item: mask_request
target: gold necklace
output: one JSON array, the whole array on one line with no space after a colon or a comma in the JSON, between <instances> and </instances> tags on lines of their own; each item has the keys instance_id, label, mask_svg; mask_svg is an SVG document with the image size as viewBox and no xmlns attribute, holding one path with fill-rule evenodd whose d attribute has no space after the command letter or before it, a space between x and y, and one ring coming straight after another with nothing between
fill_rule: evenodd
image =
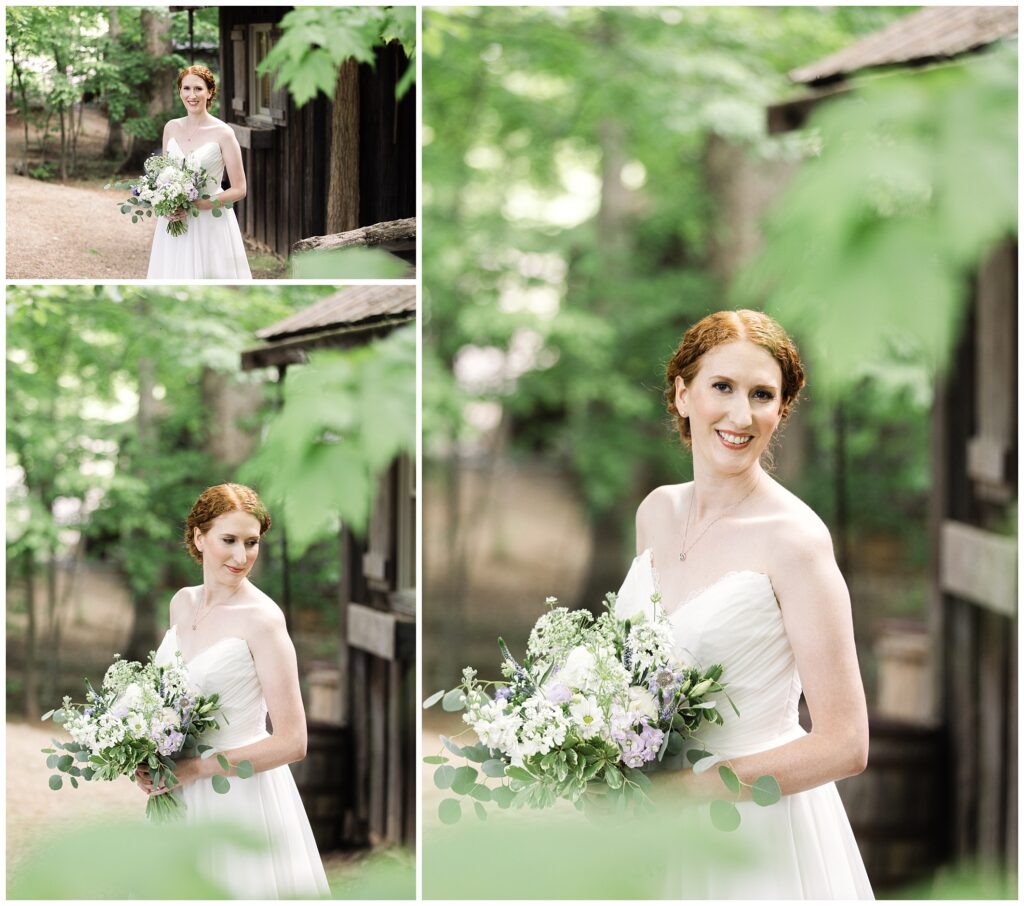
<instances>
[{"instance_id":1,"label":"gold necklace","mask_svg":"<svg viewBox=\"0 0 1024 906\"><path fill-rule=\"evenodd\" d=\"M196 630L199 623L211 613L213 608L209 608L200 618L199 613L206 601L206 594L203 599L195 609L191 626L192 630ZM241 586L240 586L219 606L223 606L237 594Z\"/></svg>"},{"instance_id":2,"label":"gold necklace","mask_svg":"<svg viewBox=\"0 0 1024 906\"><path fill-rule=\"evenodd\" d=\"M686 560L688 554L714 524L730 512L734 510L750 497L759 484L760 476L759 474L753 486L744 497L724 510L708 524L692 544L687 547L686 542L687 540L695 495L695 487L691 497L682 543L678 558L681 562Z\"/></svg>"}]
</instances>

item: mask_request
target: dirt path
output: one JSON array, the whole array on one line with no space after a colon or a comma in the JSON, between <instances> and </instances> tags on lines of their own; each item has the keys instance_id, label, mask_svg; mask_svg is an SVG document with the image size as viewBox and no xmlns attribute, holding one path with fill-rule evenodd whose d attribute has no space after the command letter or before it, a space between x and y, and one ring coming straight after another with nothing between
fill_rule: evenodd
<instances>
[{"instance_id":1,"label":"dirt path","mask_svg":"<svg viewBox=\"0 0 1024 906\"><path fill-rule=\"evenodd\" d=\"M123 199L123 191L82 185L53 183L7 174L6 233L7 278L57 279L144 279L147 273L149 253L156 224L153 218L136 225L118 210L117 203Z\"/></svg>"},{"instance_id":2,"label":"dirt path","mask_svg":"<svg viewBox=\"0 0 1024 906\"><path fill-rule=\"evenodd\" d=\"M102 188L110 179L101 175L114 166L101 160L107 132L106 119L91 106L84 111L82 134L79 139L79 161L86 178L64 182L35 179L13 172L25 155L21 121L9 110L7 116L6 277L12 279L145 279L156 221L153 217L133 225L129 216L120 213L117 204L125 198L124 190ZM284 262L246 240L246 252L254 279L274 279L287 276ZM34 158L38 136L33 128L30 168L38 163ZM54 161L57 151L51 136L47 160Z\"/></svg>"}]
</instances>

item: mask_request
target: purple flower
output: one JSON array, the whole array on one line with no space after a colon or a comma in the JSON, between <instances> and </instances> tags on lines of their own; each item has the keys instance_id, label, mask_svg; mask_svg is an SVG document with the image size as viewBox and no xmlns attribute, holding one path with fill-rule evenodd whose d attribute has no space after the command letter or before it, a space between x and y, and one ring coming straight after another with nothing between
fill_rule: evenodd
<instances>
[{"instance_id":1,"label":"purple flower","mask_svg":"<svg viewBox=\"0 0 1024 906\"><path fill-rule=\"evenodd\" d=\"M190 186L187 192L187 196L190 201L194 201L198 198L199 194L198 190L194 186Z\"/></svg>"},{"instance_id":2,"label":"purple flower","mask_svg":"<svg viewBox=\"0 0 1024 906\"><path fill-rule=\"evenodd\" d=\"M93 714L93 709L91 708L85 708L83 712L84 716L89 717Z\"/></svg>"},{"instance_id":3,"label":"purple flower","mask_svg":"<svg viewBox=\"0 0 1024 906\"><path fill-rule=\"evenodd\" d=\"M546 695L549 701L557 703L566 703L572 701L572 693L567 685L560 683L554 683L547 691Z\"/></svg>"},{"instance_id":4,"label":"purple flower","mask_svg":"<svg viewBox=\"0 0 1024 906\"><path fill-rule=\"evenodd\" d=\"M137 185L132 187L132 195L136 197L140 195L141 190L140 186Z\"/></svg>"},{"instance_id":5,"label":"purple flower","mask_svg":"<svg viewBox=\"0 0 1024 906\"><path fill-rule=\"evenodd\" d=\"M495 691L494 700L497 701L508 701L512 695L512 691L507 685L499 688Z\"/></svg>"}]
</instances>

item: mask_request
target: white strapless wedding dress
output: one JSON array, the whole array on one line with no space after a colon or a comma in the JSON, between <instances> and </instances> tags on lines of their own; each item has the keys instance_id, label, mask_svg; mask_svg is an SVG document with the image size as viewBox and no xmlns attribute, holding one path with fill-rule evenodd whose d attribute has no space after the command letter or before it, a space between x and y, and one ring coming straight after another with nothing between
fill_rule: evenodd
<instances>
[{"instance_id":1,"label":"white strapless wedding dress","mask_svg":"<svg viewBox=\"0 0 1024 906\"><path fill-rule=\"evenodd\" d=\"M202 870L238 899L265 899L330 897L330 891L317 846L291 771L286 764L243 780L232 776L228 793L216 793L209 779L186 784L180 791L188 823L225 822L236 824L263 843L266 852L257 855L226 845L211 853ZM220 694L219 729L208 734L201 740L219 752L242 746L270 736L266 729L267 707L248 645L242 638L227 637L200 652L187 664L190 679L202 694ZM156 652L156 664L167 663L179 648L176 627L170 627Z\"/></svg>"},{"instance_id":2,"label":"white strapless wedding dress","mask_svg":"<svg viewBox=\"0 0 1024 906\"><path fill-rule=\"evenodd\" d=\"M188 229L185 235L176 237L167 233L167 218L158 217L147 275L149 279L252 279L238 223L233 209L222 209L221 216L215 217L209 209L187 219ZM180 161L190 158L207 172L207 193L215 195L219 192L224 172L224 163L219 144L215 142L206 142L186 155L173 137L168 144L168 155Z\"/></svg>"},{"instance_id":3,"label":"white strapless wedding dress","mask_svg":"<svg viewBox=\"0 0 1024 906\"><path fill-rule=\"evenodd\" d=\"M779 607L768 575L744 570L728 574L694 594L668 615L676 641L676 655L684 662L708 667L717 662L724 666L723 681L741 716L723 702L724 726L707 725L699 731L706 750L727 759L769 750L806 734L797 721L801 685ZM773 806L761 807L750 801L738 803L742 824L736 832L724 835L707 824L707 834L717 834L726 847L733 845L758 857L737 868L700 870L700 866L677 865L671 874L666 895L676 898L743 899L873 899L873 894L853 832L834 782L785 797ZM645 551L634 560L617 598L616 612L621 618L652 610L651 596L659 589L650 551ZM706 808L697 812L706 822Z\"/></svg>"}]
</instances>

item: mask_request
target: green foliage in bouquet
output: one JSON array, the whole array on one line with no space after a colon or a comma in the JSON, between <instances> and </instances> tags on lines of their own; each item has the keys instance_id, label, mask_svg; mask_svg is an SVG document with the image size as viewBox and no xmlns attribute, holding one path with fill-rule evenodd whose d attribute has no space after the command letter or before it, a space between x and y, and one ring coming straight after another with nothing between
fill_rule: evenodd
<instances>
[{"instance_id":1,"label":"green foliage in bouquet","mask_svg":"<svg viewBox=\"0 0 1024 906\"><path fill-rule=\"evenodd\" d=\"M152 651L146 665L116 657L97 692L86 678L86 703L75 703L66 695L60 708L49 711L40 718L64 726L72 736L70 743L51 738L52 746L40 750L47 755L47 767L57 772L49 776L49 789L56 791L64 787L62 774L67 775L73 788L78 788L80 781L114 780L122 776L132 777L139 766L148 766L154 786L166 786L171 792L147 797L146 817L159 821L181 818L183 806L172 790L178 784L175 759L182 757L209 757L214 749L200 742L204 734L220 727L215 715L220 709L219 695L199 696L187 685L180 653L169 666L156 666ZM212 782L215 792L226 793L231 785L224 775L214 775ZM243 761L234 766L238 777L244 779L254 774L250 761ZM219 764L226 773L233 767L225 756L217 754Z\"/></svg>"},{"instance_id":2,"label":"green foliage in bouquet","mask_svg":"<svg viewBox=\"0 0 1024 906\"><path fill-rule=\"evenodd\" d=\"M447 825L460 821L466 801L482 821L488 816L487 807L544 809L564 799L582 811L624 815L629 809L636 815L652 809L650 770L659 768L666 756L680 756L705 722L721 726L725 721L710 696L723 694L738 714L721 681L724 669L719 663L705 669L675 662L662 611L655 606L653 621L640 614L625 620L615 617L615 595L606 596L606 611L596 621L588 611L552 607L557 599L548 598L549 611L535 624L523 663L517 662L502 639L498 639L505 681L479 681L473 668L464 668L462 684L450 690L440 690L423 702L426 709L440 702L445 711L460 712L481 742L467 746L441 736L444 752L423 759L436 767L433 778L437 788L453 793L439 804L439 819ZM711 821L722 831L734 830L741 821L734 803L722 800L712 804ZM765 806L778 801L781 793L773 777L764 776L751 785L753 801ZM722 761L701 745L684 752L698 774ZM743 784L729 766L721 763L718 771L727 789L739 796ZM452 765L450 755L466 759L462 766ZM485 690L495 688L493 700Z\"/></svg>"}]
</instances>

